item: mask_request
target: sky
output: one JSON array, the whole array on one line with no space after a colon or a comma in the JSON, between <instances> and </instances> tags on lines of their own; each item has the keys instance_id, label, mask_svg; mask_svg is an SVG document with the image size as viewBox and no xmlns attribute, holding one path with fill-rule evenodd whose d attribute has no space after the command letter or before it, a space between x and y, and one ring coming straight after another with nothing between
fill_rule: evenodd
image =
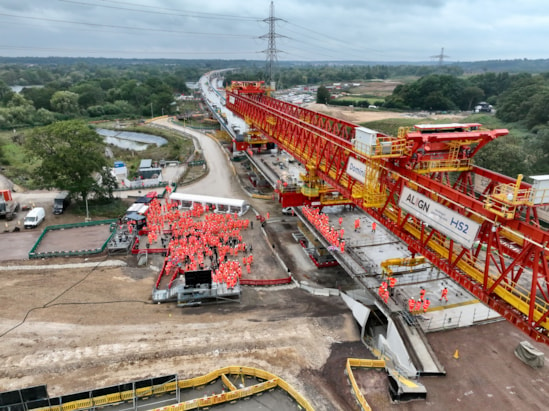
<instances>
[{"instance_id":1,"label":"sky","mask_svg":"<svg viewBox=\"0 0 549 411\"><path fill-rule=\"evenodd\" d=\"M269 19L274 23L276 58L281 61L439 62L441 55L443 63L508 59L549 59L549 2L543 0L274 0L274 19L270 19L271 0L0 0L0 56L12 57L35 56L202 59L245 60L266 60L269 47Z\"/></svg>"}]
</instances>

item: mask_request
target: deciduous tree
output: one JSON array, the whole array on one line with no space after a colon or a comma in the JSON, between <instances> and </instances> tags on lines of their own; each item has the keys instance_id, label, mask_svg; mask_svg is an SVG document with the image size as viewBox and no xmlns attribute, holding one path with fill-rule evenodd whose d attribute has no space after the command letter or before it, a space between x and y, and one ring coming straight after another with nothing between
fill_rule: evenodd
<instances>
[{"instance_id":1,"label":"deciduous tree","mask_svg":"<svg viewBox=\"0 0 549 411\"><path fill-rule=\"evenodd\" d=\"M25 146L28 152L41 160L41 164L38 168L37 173L40 184L47 188L56 188L69 191L74 197L81 197L84 201L92 194L104 197L111 196L114 186L114 182L108 170L108 164L105 155L105 144L101 136L84 122L77 120L57 122L48 126L36 129L25 139Z\"/></svg>"},{"instance_id":2,"label":"deciduous tree","mask_svg":"<svg viewBox=\"0 0 549 411\"><path fill-rule=\"evenodd\" d=\"M79 95L75 93L68 91L59 91L54 93L51 99L51 106L54 111L64 114L69 115L75 115L79 114L79 107L78 103Z\"/></svg>"},{"instance_id":3,"label":"deciduous tree","mask_svg":"<svg viewBox=\"0 0 549 411\"><path fill-rule=\"evenodd\" d=\"M330 98L330 93L328 89L324 86L319 86L317 90L317 95L316 102L320 104L326 104L329 102Z\"/></svg>"}]
</instances>

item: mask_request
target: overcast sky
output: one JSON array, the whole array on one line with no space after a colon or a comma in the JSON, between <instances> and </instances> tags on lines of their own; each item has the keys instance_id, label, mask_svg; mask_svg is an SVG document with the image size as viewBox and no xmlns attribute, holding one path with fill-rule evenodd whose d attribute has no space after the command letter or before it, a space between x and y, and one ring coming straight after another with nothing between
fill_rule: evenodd
<instances>
[{"instance_id":1,"label":"overcast sky","mask_svg":"<svg viewBox=\"0 0 549 411\"><path fill-rule=\"evenodd\" d=\"M315 60L408 61L437 61L442 49L445 63L499 59L530 59L549 58L549 2L544 0L274 0L276 35L276 46L279 60ZM0 56L41 56L206 59L234 59L265 60L268 43L268 23L271 0L0 0Z\"/></svg>"}]
</instances>

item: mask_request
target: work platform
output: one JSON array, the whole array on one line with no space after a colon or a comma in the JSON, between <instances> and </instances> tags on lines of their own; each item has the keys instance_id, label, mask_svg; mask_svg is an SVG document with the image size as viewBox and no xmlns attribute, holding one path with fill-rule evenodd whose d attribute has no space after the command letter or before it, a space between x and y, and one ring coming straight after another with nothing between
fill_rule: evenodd
<instances>
[{"instance_id":1,"label":"work platform","mask_svg":"<svg viewBox=\"0 0 549 411\"><path fill-rule=\"evenodd\" d=\"M184 279L182 278L177 280L170 289L157 289L153 290L152 297L153 302L159 303L172 302L176 302L179 307L190 306L203 305L211 303L232 302L240 302L241 290L240 283L229 289L226 284L200 284L193 286L186 285Z\"/></svg>"},{"instance_id":2,"label":"work platform","mask_svg":"<svg viewBox=\"0 0 549 411\"><path fill-rule=\"evenodd\" d=\"M357 283L357 289L370 296L373 304L365 306L364 325L366 343L381 356L397 347L400 353L391 356L408 374L437 371L419 359L415 347L424 332L496 320L501 315L535 338L547 338L540 330L547 323L546 304L537 304L538 297L528 295L529 291L545 285L534 276L523 275L523 265L537 272L546 268L538 256L547 254L546 242L529 240L521 234L528 232L531 238L546 239L546 234L536 225L517 217L516 221L494 222L494 215L512 221L520 207L528 206L527 220L533 211L532 189L521 183L522 175L515 181L473 166L472 157L488 142L508 134L508 130L486 130L476 123L425 124L399 130L397 138L271 98L261 84L252 82L234 82L227 92L227 108L245 118L253 133L262 133L270 145L242 145L254 170L270 183L282 207L295 207L300 218L319 241L318 250L327 250ZM473 179L487 176L494 186L480 192L475 188ZM329 208L342 205L363 210L345 222L345 208L333 211ZM318 213L319 209L335 215L333 219ZM509 261L504 261L501 253L509 253ZM455 175L458 180L454 186L451 182ZM516 247L506 246L511 241Z\"/></svg>"},{"instance_id":3,"label":"work platform","mask_svg":"<svg viewBox=\"0 0 549 411\"><path fill-rule=\"evenodd\" d=\"M343 233L340 239L345 242L344 251L330 244L304 215L300 207L295 207L294 211L304 229L310 232L317 240L319 249L328 252L356 283L357 289L351 298L345 299L349 305L352 299L357 305L352 308L356 318L366 331L368 315L373 312L382 312L388 323L377 329L383 337L364 334L364 342L375 352L387 354L396 351L403 364L398 364L399 370L407 370L403 374L411 378L421 375L444 375L445 371L429 346L425 333L494 321L501 318L496 312L490 309L453 281L444 273L427 263L411 266L395 266L391 271L397 283L386 303L379 297L378 288L388 278L381 266L386 260L402 260L412 257L407 245L364 212L348 205L322 207L323 212L328 215L332 228ZM281 151L276 153L266 152L246 156L274 189L280 184L285 184L286 189L298 188L299 174L305 170L300 164L293 161L287 153ZM429 299L429 308L424 311L422 305L419 311L409 312L409 299L419 300L424 289L424 300ZM365 310L357 306L365 307L368 313L362 324L355 312ZM441 298L444 287L448 289L447 300ZM306 237L300 227L300 235ZM376 222L375 232L371 227Z\"/></svg>"}]
</instances>

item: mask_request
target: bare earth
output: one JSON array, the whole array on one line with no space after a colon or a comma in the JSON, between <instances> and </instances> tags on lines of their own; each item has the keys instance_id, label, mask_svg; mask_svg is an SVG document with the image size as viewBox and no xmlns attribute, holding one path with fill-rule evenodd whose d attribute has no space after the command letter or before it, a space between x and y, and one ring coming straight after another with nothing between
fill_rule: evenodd
<instances>
[{"instance_id":1,"label":"bare earth","mask_svg":"<svg viewBox=\"0 0 549 411\"><path fill-rule=\"evenodd\" d=\"M448 121L460 121L466 114L437 114L430 115L426 112L422 113L402 113L372 109L366 110L353 109L349 107L333 106L328 106L321 104L314 103L306 105L306 108L340 119L358 124L359 123L382 120L393 118L417 118L423 121L427 119L448 119Z\"/></svg>"},{"instance_id":2,"label":"bare earth","mask_svg":"<svg viewBox=\"0 0 549 411\"><path fill-rule=\"evenodd\" d=\"M48 264L83 262L84 259L27 260L24 253L6 253L6 243L28 248L40 231L29 231L24 233L0 233L2 267L21 265L37 265L37 270L0 269L0 392L46 383L50 395L56 396L145 378L177 373L183 378L197 376L223 366L242 365L262 368L285 379L307 398L316 410L358 410L344 371L347 357L373 358L361 342L357 323L339 297L319 297L289 286L260 288L244 287L241 304L224 304L181 309L172 304L153 305L149 298L159 269L138 267L133 257L121 258L128 263L128 267L99 267L73 269L49 269ZM546 410L549 387L549 368L532 369L518 360L512 353L518 342L529 339L505 321L492 324L432 334L428 338L447 371L447 377L425 377L420 380L428 389L428 400L402 404L392 404L388 397L385 373L357 371L358 381L374 410ZM267 226L273 242L268 245L257 225L248 235L258 259L251 275L261 278L280 278L287 275L274 257L272 244L284 259L298 280L333 287L337 285L349 286L348 276L340 271L318 271L305 259L291 238L292 224L289 220ZM263 213L270 212L273 219L280 218L280 207L272 202L250 199L256 209ZM53 225L71 221L67 214L47 223ZM99 263L107 258L101 256L84 260ZM534 344L548 356L549 347ZM461 357L457 360L452 357L457 349ZM152 265L158 267L160 260L153 260ZM381 111L367 114L384 115Z\"/></svg>"},{"instance_id":3,"label":"bare earth","mask_svg":"<svg viewBox=\"0 0 549 411\"><path fill-rule=\"evenodd\" d=\"M157 273L147 268L126 267L77 270L48 270L0 272L2 311L0 322L0 389L7 390L47 383L50 395L58 395L150 377L176 373L185 377L197 376L223 366L244 365L265 369L286 379L310 399L317 409L333 409L326 382L319 380L312 384L308 372L321 369L329 356L333 343L358 341L358 330L351 315L339 299L309 296L298 289L245 288L242 303L182 309L172 304L155 305L148 300ZM357 349L366 355L366 350L357 343Z\"/></svg>"}]
</instances>

